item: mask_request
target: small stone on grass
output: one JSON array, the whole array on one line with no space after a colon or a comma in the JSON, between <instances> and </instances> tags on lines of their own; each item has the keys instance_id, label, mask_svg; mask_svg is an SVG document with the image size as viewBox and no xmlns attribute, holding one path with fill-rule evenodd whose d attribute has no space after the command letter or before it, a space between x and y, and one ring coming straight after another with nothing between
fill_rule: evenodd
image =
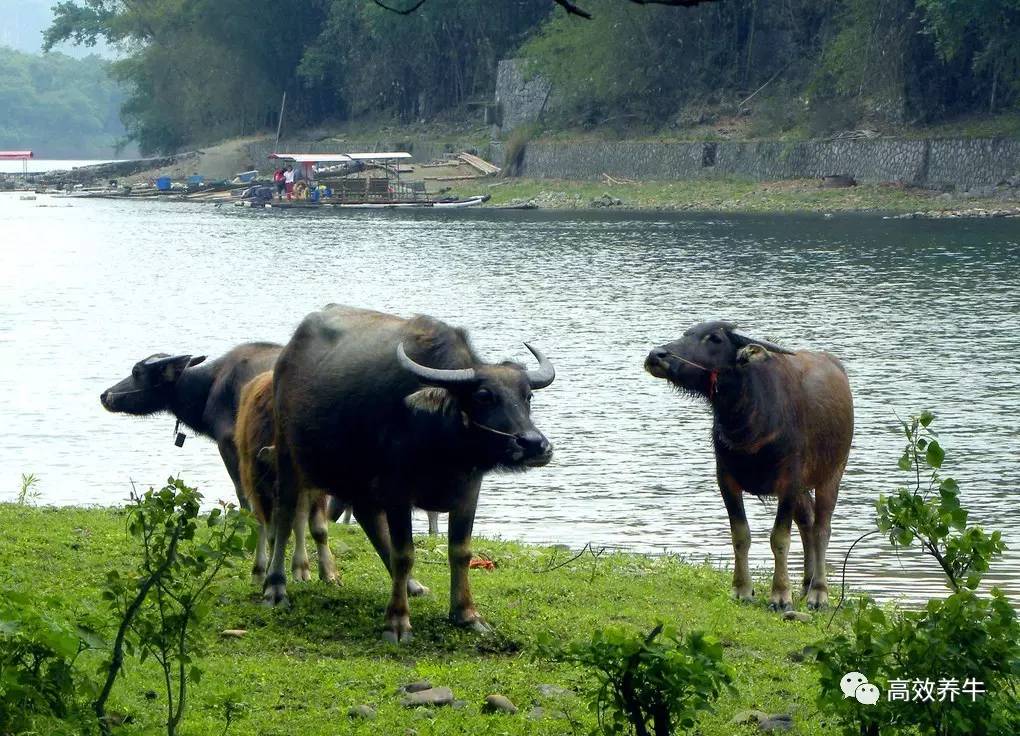
<instances>
[{"instance_id":1,"label":"small stone on grass","mask_svg":"<svg viewBox=\"0 0 1020 736\"><path fill-rule=\"evenodd\" d=\"M769 716L764 720L760 721L759 725L762 731L768 733L793 730L793 720L791 715L787 714L777 714Z\"/></svg>"},{"instance_id":2,"label":"small stone on grass","mask_svg":"<svg viewBox=\"0 0 1020 736\"><path fill-rule=\"evenodd\" d=\"M376 716L376 711L369 705L362 704L362 705L353 706L348 709L348 717L353 718L368 720L373 720Z\"/></svg>"},{"instance_id":3,"label":"small stone on grass","mask_svg":"<svg viewBox=\"0 0 1020 736\"><path fill-rule=\"evenodd\" d=\"M427 680L421 680L404 685L397 689L399 693L413 693L425 690L428 690L432 688L432 684Z\"/></svg>"},{"instance_id":4,"label":"small stone on grass","mask_svg":"<svg viewBox=\"0 0 1020 736\"><path fill-rule=\"evenodd\" d=\"M514 714L518 712L518 708L505 696L498 694L491 694L485 697L485 701L482 707L482 712L487 713L503 713Z\"/></svg>"},{"instance_id":5,"label":"small stone on grass","mask_svg":"<svg viewBox=\"0 0 1020 736\"><path fill-rule=\"evenodd\" d=\"M221 636L227 638L240 638L244 636L248 633L247 630L241 629L226 629L221 632Z\"/></svg>"},{"instance_id":6,"label":"small stone on grass","mask_svg":"<svg viewBox=\"0 0 1020 736\"><path fill-rule=\"evenodd\" d=\"M447 687L438 687L410 692L402 701L403 706L411 708L421 706L439 707L452 704L454 700L454 696L451 689Z\"/></svg>"},{"instance_id":7,"label":"small stone on grass","mask_svg":"<svg viewBox=\"0 0 1020 736\"><path fill-rule=\"evenodd\" d=\"M790 610L785 612L783 615L784 620L808 623L812 621L813 617L809 614L802 612Z\"/></svg>"}]
</instances>

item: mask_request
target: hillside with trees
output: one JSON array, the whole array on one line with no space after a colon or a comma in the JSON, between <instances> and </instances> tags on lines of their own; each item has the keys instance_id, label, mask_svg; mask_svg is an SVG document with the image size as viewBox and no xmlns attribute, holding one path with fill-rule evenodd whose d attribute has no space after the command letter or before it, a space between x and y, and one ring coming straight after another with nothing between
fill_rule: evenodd
<instances>
[{"instance_id":1,"label":"hillside with trees","mask_svg":"<svg viewBox=\"0 0 1020 736\"><path fill-rule=\"evenodd\" d=\"M623 135L638 133L682 136L684 131L721 116L744 119L748 136L819 136L862 127L893 130L1002 117L1015 126L1020 95L1020 0L717 0L686 8L607 0L580 2L593 19L564 12L562 3L545 0L427 0L408 15L393 12L370 0L307 0L296 4L255 0L121 3L114 0L59 2L45 43L113 44L127 52L111 69L128 91L122 119L144 152L164 151L275 128L282 93L287 90L287 127L322 125L368 119L397 122L481 119L481 107L491 100L498 60L523 56L530 74L539 74L552 82L558 98L545 127Z\"/></svg>"},{"instance_id":2,"label":"hillside with trees","mask_svg":"<svg viewBox=\"0 0 1020 736\"><path fill-rule=\"evenodd\" d=\"M30 54L0 47L0 135L0 149L33 149L41 158L106 158L116 156L126 132L119 118L124 98L120 87L109 75L109 62L93 55L78 59L60 53Z\"/></svg>"}]
</instances>

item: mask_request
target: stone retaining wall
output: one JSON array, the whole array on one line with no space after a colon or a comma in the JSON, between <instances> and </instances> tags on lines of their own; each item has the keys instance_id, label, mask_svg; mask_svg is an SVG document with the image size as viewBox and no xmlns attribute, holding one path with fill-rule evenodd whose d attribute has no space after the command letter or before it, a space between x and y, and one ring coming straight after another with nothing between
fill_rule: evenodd
<instances>
[{"instance_id":1,"label":"stone retaining wall","mask_svg":"<svg viewBox=\"0 0 1020 736\"><path fill-rule=\"evenodd\" d=\"M896 181L933 188L954 187L963 189L995 185L1020 173L1020 139L944 139L932 140L876 139L787 142L665 142L530 143L524 153L522 177L594 180L605 174L616 177L650 180L683 180L717 176L736 176L759 180L814 178L832 175L849 175L862 182Z\"/></svg>"}]
</instances>

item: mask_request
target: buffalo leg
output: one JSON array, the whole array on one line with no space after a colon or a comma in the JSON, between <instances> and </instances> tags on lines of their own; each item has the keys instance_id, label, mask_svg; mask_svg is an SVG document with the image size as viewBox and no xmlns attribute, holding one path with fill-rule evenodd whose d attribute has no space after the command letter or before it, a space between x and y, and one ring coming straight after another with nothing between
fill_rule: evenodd
<instances>
[{"instance_id":1,"label":"buffalo leg","mask_svg":"<svg viewBox=\"0 0 1020 736\"><path fill-rule=\"evenodd\" d=\"M354 509L353 514L379 556L388 572L392 575L391 560L392 551L389 531L385 512L365 509ZM412 578L408 578L408 594L415 597L429 594L429 589Z\"/></svg>"},{"instance_id":2,"label":"buffalo leg","mask_svg":"<svg viewBox=\"0 0 1020 736\"><path fill-rule=\"evenodd\" d=\"M263 601L268 605L287 605L285 566L285 555L286 547L294 522L300 488L287 452L278 450L277 455L278 482L277 486L278 492L272 516L273 530L273 551L263 589Z\"/></svg>"},{"instance_id":3,"label":"buffalo leg","mask_svg":"<svg viewBox=\"0 0 1020 736\"><path fill-rule=\"evenodd\" d=\"M815 544L813 531L814 519L813 502L809 491L798 494L793 513L801 539L803 550L804 565L803 569L802 596L806 596L810 586L814 573Z\"/></svg>"},{"instance_id":4,"label":"buffalo leg","mask_svg":"<svg viewBox=\"0 0 1020 736\"><path fill-rule=\"evenodd\" d=\"M382 637L393 644L412 639L408 600L408 583L413 566L415 553L412 534L411 507L387 510L386 519L389 527L392 550L390 558L391 564L392 589L391 598L386 611L386 626Z\"/></svg>"},{"instance_id":5,"label":"buffalo leg","mask_svg":"<svg viewBox=\"0 0 1020 736\"><path fill-rule=\"evenodd\" d=\"M781 493L779 498L776 518L770 537L771 546L774 557L774 571L770 601L770 609L778 611L789 610L792 606L792 600L788 570L788 557L791 541L791 529L796 498L790 493Z\"/></svg>"},{"instance_id":6,"label":"buffalo leg","mask_svg":"<svg viewBox=\"0 0 1020 736\"><path fill-rule=\"evenodd\" d=\"M337 572L334 558L328 544L327 503L327 497L320 492L311 504L309 523L310 530L317 549L318 571L320 580L327 582L335 582L337 578Z\"/></svg>"},{"instance_id":7,"label":"buffalo leg","mask_svg":"<svg viewBox=\"0 0 1020 736\"><path fill-rule=\"evenodd\" d=\"M427 511L428 525L428 532L430 536L437 536L439 533L439 516L438 512L432 511Z\"/></svg>"},{"instance_id":8,"label":"buffalo leg","mask_svg":"<svg viewBox=\"0 0 1020 736\"><path fill-rule=\"evenodd\" d=\"M753 600L753 592L748 560L748 556L751 542L751 535L745 512L741 488L732 476L720 470L717 474L720 488L729 519L735 560L732 590L734 597L742 601Z\"/></svg>"},{"instance_id":9,"label":"buffalo leg","mask_svg":"<svg viewBox=\"0 0 1020 736\"><path fill-rule=\"evenodd\" d=\"M814 548L814 573L807 596L808 607L818 609L828 604L826 560L827 550L831 532L831 520L838 493L838 487L842 474L842 467L831 479L817 486L815 490Z\"/></svg>"},{"instance_id":10,"label":"buffalo leg","mask_svg":"<svg viewBox=\"0 0 1020 736\"><path fill-rule=\"evenodd\" d=\"M472 557L471 540L480 483L476 482L461 506L452 510L449 516L448 539L448 555L451 577L450 602L450 620L457 625L471 628L481 634L491 630L477 612L471 594L468 573Z\"/></svg>"},{"instance_id":11,"label":"buffalo leg","mask_svg":"<svg viewBox=\"0 0 1020 736\"><path fill-rule=\"evenodd\" d=\"M229 476L235 488L235 492L240 508L247 510L251 510L251 506L243 490L239 473L239 459L237 450L232 435L228 435L217 440L217 446Z\"/></svg>"},{"instance_id":12,"label":"buffalo leg","mask_svg":"<svg viewBox=\"0 0 1020 736\"><path fill-rule=\"evenodd\" d=\"M270 522L266 522L259 525L255 560L252 570L252 582L256 585L261 585L264 580L268 564L268 543L269 533L268 526Z\"/></svg>"},{"instance_id":13,"label":"buffalo leg","mask_svg":"<svg viewBox=\"0 0 1020 736\"><path fill-rule=\"evenodd\" d=\"M308 493L302 493L299 498L293 523L294 549L291 568L293 577L297 581L306 581L310 579L310 566L307 552L306 535L306 530L309 524L309 505L311 500Z\"/></svg>"}]
</instances>

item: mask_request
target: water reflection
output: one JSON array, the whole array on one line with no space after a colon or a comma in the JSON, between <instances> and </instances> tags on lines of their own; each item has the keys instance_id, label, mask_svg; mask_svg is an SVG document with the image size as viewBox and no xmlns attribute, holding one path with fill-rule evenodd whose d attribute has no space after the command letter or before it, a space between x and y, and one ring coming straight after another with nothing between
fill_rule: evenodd
<instances>
[{"instance_id":1,"label":"water reflection","mask_svg":"<svg viewBox=\"0 0 1020 736\"><path fill-rule=\"evenodd\" d=\"M727 317L751 332L799 347L829 349L845 361L855 394L856 435L836 514L829 563L836 564L855 537L871 529L876 496L905 481L893 466L902 446L895 417L929 406L937 410L950 473L958 479L975 518L1005 532L1012 547L1020 544L1020 526L1010 501L1020 479L1020 435L1014 409L1020 399L1020 225L1015 221L904 221L859 217L705 217L621 214L559 214L480 211L314 215L160 203L0 199L5 238L0 250L0 412L6 429L0 449L0 497L15 494L20 472L36 472L46 502L115 504L127 495L130 480L145 486L178 472L216 498L233 493L213 445L198 438L174 448L171 419L135 419L103 413L97 395L141 358L158 351L221 354L238 342L257 339L284 341L304 314L334 300L404 314L424 312L467 327L483 357L527 359L522 340L534 340L557 363L558 381L535 398L536 423L558 448L553 465L524 475L494 476L485 487L477 528L484 534L580 546L587 542L730 561L727 520L715 485L707 409L679 397L641 370L646 351L702 319ZM943 589L931 566L905 554L897 559L875 536L858 546L846 577L855 587L910 600ZM749 501L753 562L770 566L771 509ZM994 580L1020 593L1019 558L1011 552Z\"/></svg>"}]
</instances>

